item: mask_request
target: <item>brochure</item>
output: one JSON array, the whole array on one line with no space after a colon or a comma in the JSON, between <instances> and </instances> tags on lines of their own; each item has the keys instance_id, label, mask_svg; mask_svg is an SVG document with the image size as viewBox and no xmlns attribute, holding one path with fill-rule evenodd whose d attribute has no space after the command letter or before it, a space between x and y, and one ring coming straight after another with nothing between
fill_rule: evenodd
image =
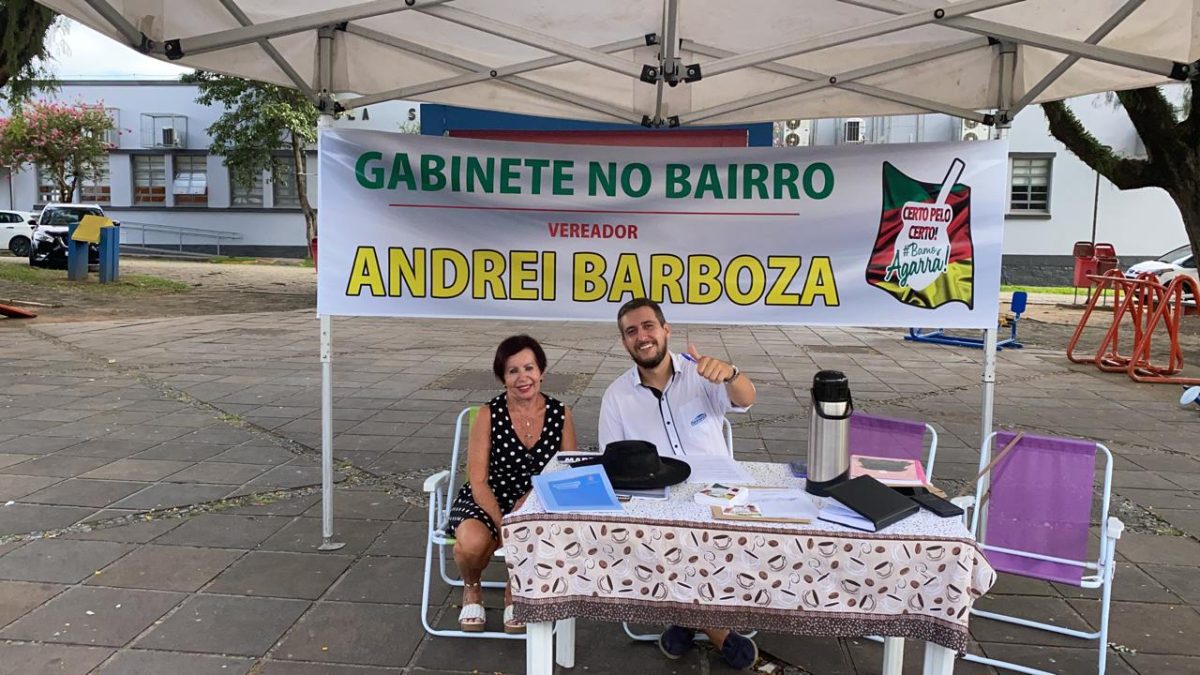
<instances>
[{"instance_id":1,"label":"brochure","mask_svg":"<svg viewBox=\"0 0 1200 675\"><path fill-rule=\"evenodd\" d=\"M746 488L735 486L729 486L719 483L714 483L701 488L694 496L694 501L699 504L723 507L745 503L747 493Z\"/></svg>"},{"instance_id":2,"label":"brochure","mask_svg":"<svg viewBox=\"0 0 1200 675\"><path fill-rule=\"evenodd\" d=\"M888 458L854 454L850 458L849 478L854 478L864 475L869 475L888 486L893 487L911 487L926 486L927 478L920 461L911 459Z\"/></svg>"},{"instance_id":3,"label":"brochure","mask_svg":"<svg viewBox=\"0 0 1200 675\"><path fill-rule=\"evenodd\" d=\"M623 511L603 468L597 465L575 467L547 474L536 475L532 477L533 486L546 512L566 512Z\"/></svg>"},{"instance_id":4,"label":"brochure","mask_svg":"<svg viewBox=\"0 0 1200 675\"><path fill-rule=\"evenodd\" d=\"M743 490L745 502L724 506L712 506L712 515L717 520L755 520L768 522L809 523L818 516L818 508L812 497L802 490L791 488L752 488Z\"/></svg>"}]
</instances>

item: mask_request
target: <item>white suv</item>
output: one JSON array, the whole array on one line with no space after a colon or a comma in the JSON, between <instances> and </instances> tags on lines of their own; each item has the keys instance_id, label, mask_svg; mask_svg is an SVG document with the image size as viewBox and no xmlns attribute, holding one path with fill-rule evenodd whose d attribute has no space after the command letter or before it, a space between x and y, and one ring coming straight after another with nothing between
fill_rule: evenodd
<instances>
[{"instance_id":1,"label":"white suv","mask_svg":"<svg viewBox=\"0 0 1200 675\"><path fill-rule=\"evenodd\" d=\"M5 248L18 257L27 257L30 253L30 238L31 230L28 220L32 217L24 212L8 210L0 210L0 248Z\"/></svg>"},{"instance_id":2,"label":"white suv","mask_svg":"<svg viewBox=\"0 0 1200 675\"><path fill-rule=\"evenodd\" d=\"M67 237L70 225L76 224L86 215L105 216L103 209L97 205L86 204L49 204L42 211L38 219L28 221L34 225L32 233L32 246L29 253L29 266L66 268L67 264ZM89 246L89 264L98 264L98 246L93 244Z\"/></svg>"}]
</instances>

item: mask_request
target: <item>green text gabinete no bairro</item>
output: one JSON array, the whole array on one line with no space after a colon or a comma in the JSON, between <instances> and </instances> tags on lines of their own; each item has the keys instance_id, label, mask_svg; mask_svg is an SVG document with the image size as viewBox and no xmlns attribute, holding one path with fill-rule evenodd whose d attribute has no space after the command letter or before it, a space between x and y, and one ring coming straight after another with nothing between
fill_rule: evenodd
<instances>
[{"instance_id":1,"label":"green text gabinete no bairro","mask_svg":"<svg viewBox=\"0 0 1200 675\"><path fill-rule=\"evenodd\" d=\"M410 156L406 153L395 153L388 157L376 150L360 154L355 163L355 176L360 187L371 190L480 193L484 194L569 196L576 195L641 198L651 194L672 199L686 198L779 200L824 199L834 190L834 172L828 164L821 162L799 165L791 162L727 164L701 164L667 163L657 178L650 165L638 162L589 161L585 165L571 160L535 158L425 154Z\"/></svg>"}]
</instances>

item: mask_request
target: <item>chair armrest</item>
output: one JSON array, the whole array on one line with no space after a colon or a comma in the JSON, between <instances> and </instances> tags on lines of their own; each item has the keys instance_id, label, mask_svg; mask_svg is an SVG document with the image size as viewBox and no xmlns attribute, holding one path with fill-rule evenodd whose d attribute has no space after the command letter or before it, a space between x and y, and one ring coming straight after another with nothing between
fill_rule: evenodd
<instances>
[{"instance_id":1,"label":"chair armrest","mask_svg":"<svg viewBox=\"0 0 1200 675\"><path fill-rule=\"evenodd\" d=\"M975 503L975 497L972 495L953 497L950 501L954 504L965 510L974 507Z\"/></svg>"},{"instance_id":2,"label":"chair armrest","mask_svg":"<svg viewBox=\"0 0 1200 675\"><path fill-rule=\"evenodd\" d=\"M1107 537L1114 540L1119 539L1121 536L1125 527L1122 521L1116 517L1110 516L1107 521Z\"/></svg>"},{"instance_id":3,"label":"chair armrest","mask_svg":"<svg viewBox=\"0 0 1200 675\"><path fill-rule=\"evenodd\" d=\"M448 480L449 474L449 470L442 470L428 477L423 484L423 491L427 493L431 493Z\"/></svg>"}]
</instances>

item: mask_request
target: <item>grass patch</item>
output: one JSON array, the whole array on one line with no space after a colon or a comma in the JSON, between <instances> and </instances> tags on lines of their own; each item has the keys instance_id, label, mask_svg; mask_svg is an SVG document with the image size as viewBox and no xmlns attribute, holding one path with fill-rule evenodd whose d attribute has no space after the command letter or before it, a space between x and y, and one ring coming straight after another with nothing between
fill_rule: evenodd
<instances>
[{"instance_id":1,"label":"grass patch","mask_svg":"<svg viewBox=\"0 0 1200 675\"><path fill-rule=\"evenodd\" d=\"M72 290L92 294L121 294L142 293L155 294L188 292L193 289L188 284L177 281L149 275L121 275L116 283L100 284L96 274L89 274L88 280L81 282L68 281L65 270L56 270L35 268L20 264L0 264L0 281L4 281L65 291Z\"/></svg>"},{"instance_id":2,"label":"grass patch","mask_svg":"<svg viewBox=\"0 0 1200 675\"><path fill-rule=\"evenodd\" d=\"M1061 287L1029 286L1019 285L1007 285L1001 284L1001 292L1024 291L1033 294L1073 295L1077 293L1081 296L1087 296L1087 288ZM1111 290L1106 290L1105 294L1111 294Z\"/></svg>"},{"instance_id":3,"label":"grass patch","mask_svg":"<svg viewBox=\"0 0 1200 675\"><path fill-rule=\"evenodd\" d=\"M255 257L233 256L215 256L208 259L208 262L216 264L256 264L260 261Z\"/></svg>"}]
</instances>

